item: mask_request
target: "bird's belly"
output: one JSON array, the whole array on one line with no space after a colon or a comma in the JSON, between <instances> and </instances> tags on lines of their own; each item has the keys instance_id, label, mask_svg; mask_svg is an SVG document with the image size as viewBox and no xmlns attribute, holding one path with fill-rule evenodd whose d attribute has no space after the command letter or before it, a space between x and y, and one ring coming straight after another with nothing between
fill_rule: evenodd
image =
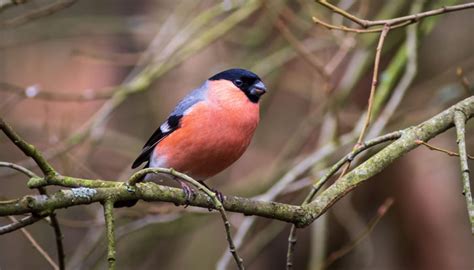
<instances>
[{"instance_id":1,"label":"bird's belly","mask_svg":"<svg viewBox=\"0 0 474 270\"><path fill-rule=\"evenodd\" d=\"M205 106L194 108L192 113L183 122L180 128L175 131L160 142L155 150L155 157L164 161L163 163L166 167L170 167L187 174L199 180L203 180L212 176L220 172L229 166L239 158L244 152L250 143L252 137L258 123L258 107L255 111L250 106L250 110L243 112L232 112L220 110L208 110ZM193 111L200 110L199 112Z\"/></svg>"}]
</instances>

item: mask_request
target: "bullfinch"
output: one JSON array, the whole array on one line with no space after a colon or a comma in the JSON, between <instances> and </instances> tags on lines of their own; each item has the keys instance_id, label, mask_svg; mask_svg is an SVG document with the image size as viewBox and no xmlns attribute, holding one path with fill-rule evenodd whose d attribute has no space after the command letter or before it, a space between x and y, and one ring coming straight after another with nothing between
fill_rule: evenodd
<instances>
[{"instance_id":1,"label":"bullfinch","mask_svg":"<svg viewBox=\"0 0 474 270\"><path fill-rule=\"evenodd\" d=\"M132 170L145 162L145 168L161 167L171 168L188 175L201 182L217 174L225 169L240 158L250 143L259 121L259 102L261 97L267 90L261 79L254 73L244 69L235 68L226 70L216 74L208 79L199 87L192 91L180 101L164 123L160 125L147 141L139 155L133 163ZM187 203L195 195L192 189L183 181L176 179L180 184L186 196ZM223 195L218 193L221 200Z\"/></svg>"}]
</instances>

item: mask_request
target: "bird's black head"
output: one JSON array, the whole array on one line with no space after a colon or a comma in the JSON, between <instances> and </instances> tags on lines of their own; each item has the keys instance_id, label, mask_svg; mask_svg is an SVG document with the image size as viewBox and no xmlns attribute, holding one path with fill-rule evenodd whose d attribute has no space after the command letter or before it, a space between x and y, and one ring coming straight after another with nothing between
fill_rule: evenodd
<instances>
[{"instance_id":1,"label":"bird's black head","mask_svg":"<svg viewBox=\"0 0 474 270\"><path fill-rule=\"evenodd\" d=\"M249 70L234 68L236 69L229 69L221 72L209 78L209 80L227 80L232 82L236 86L244 92L251 102L257 103L262 95L266 92L266 87L258 76L252 72L248 71Z\"/></svg>"}]
</instances>

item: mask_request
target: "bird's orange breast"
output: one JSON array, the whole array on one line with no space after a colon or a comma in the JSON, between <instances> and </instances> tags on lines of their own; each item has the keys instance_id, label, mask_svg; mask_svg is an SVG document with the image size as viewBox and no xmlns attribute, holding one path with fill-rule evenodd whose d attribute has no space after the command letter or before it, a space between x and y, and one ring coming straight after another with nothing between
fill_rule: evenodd
<instances>
[{"instance_id":1,"label":"bird's orange breast","mask_svg":"<svg viewBox=\"0 0 474 270\"><path fill-rule=\"evenodd\" d=\"M248 146L259 121L259 107L257 103L252 103L241 90L228 81L209 81L207 99L196 104L181 119L180 128L163 139L157 146L155 150L155 156L164 159L167 166L188 174L197 179L203 180L220 172L237 160L244 152Z\"/></svg>"}]
</instances>

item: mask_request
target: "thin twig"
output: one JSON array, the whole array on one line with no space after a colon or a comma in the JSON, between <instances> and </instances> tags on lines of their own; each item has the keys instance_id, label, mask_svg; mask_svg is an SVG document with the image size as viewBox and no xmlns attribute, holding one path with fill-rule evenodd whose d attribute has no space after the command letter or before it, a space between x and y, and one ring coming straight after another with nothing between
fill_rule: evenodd
<instances>
[{"instance_id":1,"label":"thin twig","mask_svg":"<svg viewBox=\"0 0 474 270\"><path fill-rule=\"evenodd\" d=\"M19 221L15 219L14 223L13 223L6 225L0 227L0 235L6 234L22 228L26 226L30 225L44 218L36 215L32 215L21 219Z\"/></svg>"},{"instance_id":2,"label":"thin twig","mask_svg":"<svg viewBox=\"0 0 474 270\"><path fill-rule=\"evenodd\" d=\"M395 131L379 137L373 139L363 143L358 146L332 166L328 171L313 187L306 200L304 201L310 202L318 192L321 186L325 184L329 179L333 175L347 162L353 161L356 156L362 152L370 148L382 143L399 139L403 133L402 131Z\"/></svg>"},{"instance_id":3,"label":"thin twig","mask_svg":"<svg viewBox=\"0 0 474 270\"><path fill-rule=\"evenodd\" d=\"M334 5L333 5L325 0L317 0L317 2L331 10L336 13L341 15L358 24L364 28L367 22L364 20L360 19L357 17L346 11L341 9Z\"/></svg>"},{"instance_id":4,"label":"thin twig","mask_svg":"<svg viewBox=\"0 0 474 270\"><path fill-rule=\"evenodd\" d=\"M57 256L60 270L64 270L65 268L65 255L63 241L63 236L60 225L57 219L56 213L53 212L50 216L49 214L50 221L51 219L50 224L53 228L54 233L55 235L55 239L57 252Z\"/></svg>"},{"instance_id":5,"label":"thin twig","mask_svg":"<svg viewBox=\"0 0 474 270\"><path fill-rule=\"evenodd\" d=\"M256 197L258 199L266 201L272 201L286 189L288 185L308 171L313 165L328 157L331 154L339 147L341 147L355 141L354 134L351 132L340 136L337 143L333 142L326 144L305 158L288 171L280 178L278 179L272 187L263 194ZM246 236L256 221L256 217L248 217L240 225L234 238L237 248L241 246ZM226 252L219 260L217 269L226 269L231 259Z\"/></svg>"},{"instance_id":6,"label":"thin twig","mask_svg":"<svg viewBox=\"0 0 474 270\"><path fill-rule=\"evenodd\" d=\"M343 25L335 25L325 22L314 16L313 15L312 19L314 23L319 24L331 30L338 30L346 32L359 33L357 34L368 33L379 33L383 31L383 27L381 27L370 29L359 29L355 28L347 27ZM408 25L414 23L414 22L409 21L394 25L391 25L391 29L395 29L407 26Z\"/></svg>"},{"instance_id":7,"label":"thin twig","mask_svg":"<svg viewBox=\"0 0 474 270\"><path fill-rule=\"evenodd\" d=\"M65 256L63 242L62 243L63 237L62 232L55 213L53 212L55 211L50 211L49 218L49 223L53 229L55 235L55 239L57 251L57 256L60 270L65 270ZM37 187L37 189L41 195L49 196L46 190L46 188L41 186L42 187ZM35 177L31 179L40 179L42 178Z\"/></svg>"},{"instance_id":8,"label":"thin twig","mask_svg":"<svg viewBox=\"0 0 474 270\"><path fill-rule=\"evenodd\" d=\"M435 146L423 141L419 140L417 140L416 143L426 146L429 149L435 151L441 152L446 154L450 156L454 156L459 157L459 154L455 152L445 149L438 147ZM471 160L474 160L474 157L469 155L467 155L467 158Z\"/></svg>"},{"instance_id":9,"label":"thin twig","mask_svg":"<svg viewBox=\"0 0 474 270\"><path fill-rule=\"evenodd\" d=\"M457 109L454 113L454 121L456 129L457 137L456 141L459 149L460 163L461 172L463 188L463 192L466 201L469 219L471 226L471 232L474 236L474 205L470 185L470 173L468 165L466 150L465 133L465 123L467 118L463 111Z\"/></svg>"},{"instance_id":10,"label":"thin twig","mask_svg":"<svg viewBox=\"0 0 474 270\"><path fill-rule=\"evenodd\" d=\"M56 243L57 249L57 254L59 265L60 270L65 270L65 257L63 244L62 242L63 236L55 213L54 212L49 215L50 220L50 224L53 228L55 236ZM39 178L35 173L19 165L13 163L5 162L0 162L0 167L6 167L11 168L20 172L31 178ZM17 224L11 224L14 225L21 226L25 226L33 223L43 218L34 216L30 216L21 221ZM45 187L38 187L40 194L48 196ZM16 226L11 226L13 227L9 229L12 229ZM1 229L0 230L0 234L2 234ZM20 226L15 229L21 228Z\"/></svg>"},{"instance_id":11,"label":"thin twig","mask_svg":"<svg viewBox=\"0 0 474 270\"><path fill-rule=\"evenodd\" d=\"M365 230L358 236L352 241L338 250L333 252L329 255L322 268L322 269L326 269L328 267L337 260L346 255L351 251L363 240L372 232L375 227L388 211L390 209L394 202L393 198L387 198L382 205L378 208L377 213L369 222Z\"/></svg>"},{"instance_id":12,"label":"thin twig","mask_svg":"<svg viewBox=\"0 0 474 270\"><path fill-rule=\"evenodd\" d=\"M14 163L6 162L1 162L0 160L0 167L3 167L10 168L17 171L22 173L31 178L34 177L38 177L35 173L28 169L22 166L18 165Z\"/></svg>"},{"instance_id":13,"label":"thin twig","mask_svg":"<svg viewBox=\"0 0 474 270\"><path fill-rule=\"evenodd\" d=\"M460 5L447 6L432 10L418 13L410 15L394 18L385 20L381 20L367 21L367 26L369 27L379 25L386 25L384 24L394 25L408 21L418 22L420 20L427 17L434 16L447 13L465 9L474 8L474 2L469 2L471 3L459 4Z\"/></svg>"},{"instance_id":14,"label":"thin twig","mask_svg":"<svg viewBox=\"0 0 474 270\"><path fill-rule=\"evenodd\" d=\"M229 245L229 249L237 265L238 269L245 269L243 261L239 256L232 237L230 230L230 223L228 219L224 208L222 204L214 192L210 190L202 184L185 174L178 172L173 169L159 168L151 168L142 170L132 175L128 182L128 184L132 186L136 184L143 176L149 173L165 173L171 175L189 183L193 185L203 192L212 199L213 203L215 207L219 212L224 223L225 228L226 232L226 237Z\"/></svg>"},{"instance_id":15,"label":"thin twig","mask_svg":"<svg viewBox=\"0 0 474 270\"><path fill-rule=\"evenodd\" d=\"M56 172L49 163L33 145L27 143L17 134L13 130L0 116L0 128L11 141L26 155L32 158L36 163L46 177L53 176L57 174Z\"/></svg>"},{"instance_id":16,"label":"thin twig","mask_svg":"<svg viewBox=\"0 0 474 270\"><path fill-rule=\"evenodd\" d=\"M327 73L322 62L317 59L293 34L288 27L281 18L277 17L274 22L274 24L277 29L281 34L288 42L297 52L297 53L301 55L302 59L310 65L316 72L322 76L326 83L326 84L330 84L330 74Z\"/></svg>"},{"instance_id":17,"label":"thin twig","mask_svg":"<svg viewBox=\"0 0 474 270\"><path fill-rule=\"evenodd\" d=\"M375 122L372 126L368 133L369 138L377 136L381 133L399 106L406 92L412 83L418 71L418 37L417 37L419 26L416 24L407 27L406 32L406 56L407 62L405 71L399 82L394 89L391 97ZM422 8L422 2L415 2L410 10L415 12Z\"/></svg>"},{"instance_id":18,"label":"thin twig","mask_svg":"<svg viewBox=\"0 0 474 270\"><path fill-rule=\"evenodd\" d=\"M411 81L411 79L407 80L405 79L409 77L414 77L414 74L416 74L416 68L412 68L413 64L410 60L406 71L411 75L405 74L401 84L397 86L395 95L390 98L389 104L391 104L390 108L390 112L387 113L386 110L384 121L378 121L382 119L378 119L374 126L370 131L370 135L369 138L373 138L379 135L383 128L386 124L392 114L391 111L395 109L398 105L400 100L403 95L404 91L401 90L406 88L407 84L405 83ZM248 231L255 220L254 218L247 218L242 224L239 228L236 239L236 243L240 243L245 235L246 232ZM416 29L414 28L409 28L408 32L409 32L407 40L408 46L410 48L416 48L416 45L411 47L411 44L416 44ZM341 145L338 147L342 147L347 144L346 135L339 137L338 141L341 141ZM228 259L224 254L220 261L224 265ZM357 132L360 125L357 125L351 133ZM326 152L325 148L329 145L325 145L319 152ZM411 49L408 53L408 56L412 54ZM288 183L287 179L285 179L285 183ZM413 42L412 36L415 37ZM359 122L363 122L362 118ZM274 198L269 198L267 199L271 200ZM415 33L413 36L411 33ZM414 55L417 52L413 52ZM416 56L414 59L416 60Z\"/></svg>"},{"instance_id":19,"label":"thin twig","mask_svg":"<svg viewBox=\"0 0 474 270\"><path fill-rule=\"evenodd\" d=\"M293 269L293 261L295 246L297 241L296 234L296 226L293 224L291 227L288 239L287 258L286 265L286 269L289 270Z\"/></svg>"},{"instance_id":20,"label":"thin twig","mask_svg":"<svg viewBox=\"0 0 474 270\"><path fill-rule=\"evenodd\" d=\"M337 149L341 147L344 147L356 141L356 128L352 131L342 135L335 141L328 143L321 147L316 151L305 158L290 170L285 173L268 191L263 194L255 198L267 201L272 201L279 195L284 192L289 184L308 171L313 166L330 155ZM240 225L234 238L237 247L240 247L243 241L250 229L256 221L256 217L249 217ZM226 269L230 259L226 252L220 259L218 265L218 269ZM359 122L364 119L360 118Z\"/></svg>"},{"instance_id":21,"label":"thin twig","mask_svg":"<svg viewBox=\"0 0 474 270\"><path fill-rule=\"evenodd\" d=\"M390 27L387 23L380 35L379 41L377 46L376 51L374 63L374 68L373 75L368 103L368 107L365 121L364 125L357 141L357 144L361 143L364 139L365 133L370 123L373 105L373 100L378 82L379 65L380 63L381 53L385 39L387 35L390 30Z\"/></svg>"},{"instance_id":22,"label":"thin twig","mask_svg":"<svg viewBox=\"0 0 474 270\"><path fill-rule=\"evenodd\" d=\"M428 17L446 13L465 9L474 8L474 2L463 4L443 7L441 8L400 17L384 20L376 20L372 21L358 18L358 17L337 7L337 6L331 4L325 0L318 0L317 2L331 10L356 23L365 29L360 29L350 28L343 26L337 26L326 23L318 19L313 17L314 21L328 28L333 29L352 32L362 33L379 32L383 32L385 28L367 29L374 26L387 25L391 26L392 29L405 26L409 24L418 22L422 19Z\"/></svg>"},{"instance_id":23,"label":"thin twig","mask_svg":"<svg viewBox=\"0 0 474 270\"><path fill-rule=\"evenodd\" d=\"M297 241L296 232L297 234L297 229L295 224L292 224L289 235L288 240L286 269L291 270L293 267L293 262L294 252ZM319 191L323 186L329 177L323 177L314 184L313 184L311 193L316 194L319 192ZM310 202L312 198L308 195L303 202L302 205L306 205Z\"/></svg>"},{"instance_id":24,"label":"thin twig","mask_svg":"<svg viewBox=\"0 0 474 270\"><path fill-rule=\"evenodd\" d=\"M327 171L326 174L313 185L312 189L303 202L302 206L309 204L317 193L330 178L333 175L345 164L351 162L357 155L366 150L372 147L385 142L390 141L396 140L401 137L402 133L401 131L396 131L385 135L366 142L362 144L360 144L349 153L342 158ZM292 266L294 247L296 244L296 227L297 226L293 225L290 231L287 254L287 268L288 270L292 269Z\"/></svg>"},{"instance_id":25,"label":"thin twig","mask_svg":"<svg viewBox=\"0 0 474 270\"><path fill-rule=\"evenodd\" d=\"M351 161L347 161L346 165L345 166L340 174L336 180L337 181L343 177L349 170L351 166L352 161L351 163Z\"/></svg>"},{"instance_id":26,"label":"thin twig","mask_svg":"<svg viewBox=\"0 0 474 270\"><path fill-rule=\"evenodd\" d=\"M47 261L52 267L53 269L58 270L59 270L59 268L56 264L43 248L39 245L29 232L24 228L21 228L21 231L30 242L33 246ZM10 220L11 220L14 222L18 222L17 219L11 216L9 216Z\"/></svg>"},{"instance_id":27,"label":"thin twig","mask_svg":"<svg viewBox=\"0 0 474 270\"><path fill-rule=\"evenodd\" d=\"M115 228L113 211L114 207L114 200L108 199L103 203L104 211L104 216L106 228L107 246L107 252L108 270L114 270L116 267L116 250L115 231L114 233Z\"/></svg>"}]
</instances>

